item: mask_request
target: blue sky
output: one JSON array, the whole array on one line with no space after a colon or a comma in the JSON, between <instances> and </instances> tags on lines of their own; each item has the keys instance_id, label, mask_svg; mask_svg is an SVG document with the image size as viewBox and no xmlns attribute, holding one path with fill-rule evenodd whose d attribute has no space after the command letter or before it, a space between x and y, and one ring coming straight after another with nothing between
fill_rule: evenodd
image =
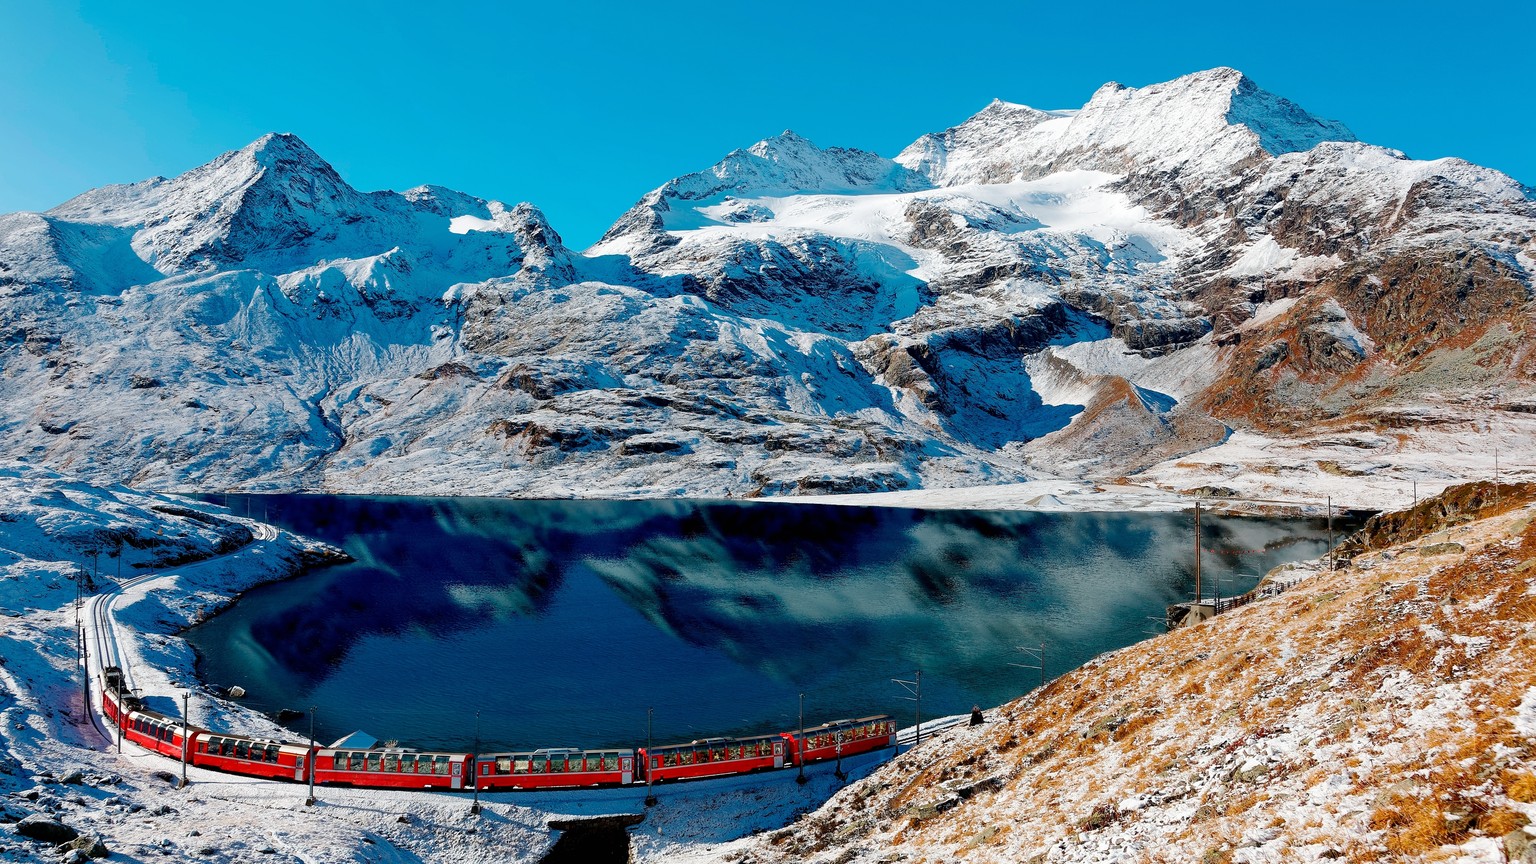
<instances>
[{"instance_id":1,"label":"blue sky","mask_svg":"<svg viewBox=\"0 0 1536 864\"><path fill-rule=\"evenodd\" d=\"M995 97L1045 108L1079 107L1106 80L1138 87L1220 64L1240 68L1264 87L1351 127L1360 138L1425 158L1454 155L1500 169L1536 186L1534 3L1464 0L1452 6L1411 2L1168 3L1064 2L887 3L779 2L327 3L270 0L257 4L0 1L0 212L47 208L94 186L182 172L270 131L296 132L360 189L405 188L429 181L492 199L535 202L573 246L584 247L644 192L679 174L707 167L730 151L790 127L823 146L841 145L893 155L918 135L958 123Z\"/></svg>"}]
</instances>

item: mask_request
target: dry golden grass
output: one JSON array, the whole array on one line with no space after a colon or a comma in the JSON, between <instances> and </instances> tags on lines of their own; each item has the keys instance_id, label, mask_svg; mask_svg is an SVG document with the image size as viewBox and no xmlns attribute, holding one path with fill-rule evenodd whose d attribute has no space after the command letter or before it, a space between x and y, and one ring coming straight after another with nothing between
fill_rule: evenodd
<instances>
[{"instance_id":1,"label":"dry golden grass","mask_svg":"<svg viewBox=\"0 0 1536 864\"><path fill-rule=\"evenodd\" d=\"M1506 795L1514 801L1522 803L1529 803L1536 802L1536 774L1529 772L1521 772L1511 771L1505 773L1506 787Z\"/></svg>"},{"instance_id":2,"label":"dry golden grass","mask_svg":"<svg viewBox=\"0 0 1536 864\"><path fill-rule=\"evenodd\" d=\"M1536 568L1516 569L1536 556L1536 519L1432 527L1439 539L1463 543L1467 552L1419 557L1420 537L1403 537L1391 557L1331 575L1323 591L1319 582L1138 646L1068 675L1000 710L996 724L953 733L901 759L839 813L810 816L846 846L944 861L1025 861L1069 838L1125 837L1133 823L1148 841L1139 861L1219 859L1247 831L1268 826L1293 846L1321 843L1340 861L1437 860L1443 845L1507 833L1523 823L1513 803L1536 803L1536 761L1510 722L1527 689L1536 685L1536 642L1528 623L1536 618ZM938 784L1005 775L1001 789L976 793L940 813L935 804L953 793ZM833 854L771 839L761 846L785 861ZM1276 737L1289 742L1259 770L1240 769ZM1166 812L1158 802L1122 812L1120 801L1156 793L1170 796ZM1348 807L1307 803L1319 788ZM878 827L844 837L843 826L855 819Z\"/></svg>"}]
</instances>

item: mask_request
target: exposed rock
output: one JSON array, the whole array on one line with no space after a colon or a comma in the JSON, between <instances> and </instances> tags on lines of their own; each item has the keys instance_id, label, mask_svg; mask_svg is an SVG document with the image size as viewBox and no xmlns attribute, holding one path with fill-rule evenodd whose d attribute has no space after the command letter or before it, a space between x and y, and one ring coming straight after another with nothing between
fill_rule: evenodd
<instances>
[{"instance_id":1,"label":"exposed rock","mask_svg":"<svg viewBox=\"0 0 1536 864\"><path fill-rule=\"evenodd\" d=\"M60 846L59 852L82 852L86 857L99 859L108 857L110 853L106 845L97 838L89 835L82 835Z\"/></svg>"},{"instance_id":2,"label":"exposed rock","mask_svg":"<svg viewBox=\"0 0 1536 864\"><path fill-rule=\"evenodd\" d=\"M43 814L33 814L22 819L14 825L12 830L18 835L31 839L54 844L68 843L80 836L76 830Z\"/></svg>"}]
</instances>

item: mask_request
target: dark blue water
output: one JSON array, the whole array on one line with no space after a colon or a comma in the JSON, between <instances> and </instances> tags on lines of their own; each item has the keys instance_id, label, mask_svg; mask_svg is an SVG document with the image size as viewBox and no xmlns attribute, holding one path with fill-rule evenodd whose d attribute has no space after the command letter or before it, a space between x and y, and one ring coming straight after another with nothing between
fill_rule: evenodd
<instances>
[{"instance_id":1,"label":"dark blue water","mask_svg":"<svg viewBox=\"0 0 1536 864\"><path fill-rule=\"evenodd\" d=\"M656 742L790 728L803 691L808 724L869 713L894 713L910 722L914 706L891 680L922 670L925 717L1000 704L1038 684L1039 672L1010 665L1032 662L1016 649L1045 643L1051 677L1159 629L1165 606L1192 592L1192 523L1189 514L1064 514L940 511L695 501L594 502L231 495L230 508L344 547L357 561L251 591L231 610L188 632L205 681L245 687L249 703L266 711L317 706L318 738L329 741L356 729L413 746L468 748L475 736L477 710L484 749L643 744L651 707ZM1220 577L1223 594L1245 592L1271 566L1323 553L1327 535L1319 521L1205 516L1205 585Z\"/></svg>"}]
</instances>

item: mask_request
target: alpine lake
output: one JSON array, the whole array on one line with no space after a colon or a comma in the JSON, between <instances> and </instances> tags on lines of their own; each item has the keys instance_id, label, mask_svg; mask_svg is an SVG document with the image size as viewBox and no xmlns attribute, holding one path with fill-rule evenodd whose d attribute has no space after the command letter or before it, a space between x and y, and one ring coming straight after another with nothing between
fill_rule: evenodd
<instances>
[{"instance_id":1,"label":"alpine lake","mask_svg":"<svg viewBox=\"0 0 1536 864\"><path fill-rule=\"evenodd\" d=\"M795 729L802 693L806 725L887 712L909 726L919 706L895 679L920 682L924 719L999 705L1027 692L1042 680L1034 652L1044 645L1045 675L1052 678L1098 655L1162 631L1166 605L1191 598L1195 586L1192 513L1063 513L896 509L768 502L451 499L301 495L230 495L208 500L344 549L355 560L249 590L228 610L188 631L204 682L246 690L245 704L269 713L315 709L316 739L326 743L356 730L421 749L472 750L477 734L482 750L644 745L650 720L655 743ZM1226 595L1246 592L1272 567L1325 554L1328 534L1324 519L1203 516L1203 584ZM309 733L305 715L290 725L298 740ZM1358 524L1335 519L1336 533Z\"/></svg>"}]
</instances>

